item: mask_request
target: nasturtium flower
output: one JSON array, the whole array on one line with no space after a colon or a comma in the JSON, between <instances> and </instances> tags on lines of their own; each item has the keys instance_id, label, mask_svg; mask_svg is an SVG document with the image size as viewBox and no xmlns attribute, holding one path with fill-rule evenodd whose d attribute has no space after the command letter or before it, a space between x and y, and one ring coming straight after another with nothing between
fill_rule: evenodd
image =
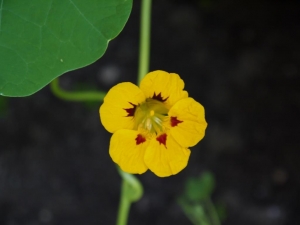
<instances>
[{"instance_id":1,"label":"nasturtium flower","mask_svg":"<svg viewBox=\"0 0 300 225\"><path fill-rule=\"evenodd\" d=\"M188 97L188 93L184 90L184 81L176 74L163 71L155 71L147 74L141 82L139 87L129 82L120 83L111 88L105 97L99 111L101 121L106 130L113 133L110 142L109 153L113 161L120 166L123 171L135 174L141 174L145 172L149 169L159 177L164 177L176 174L186 167L190 154L189 148L195 145L204 137L207 124L204 115L204 110L203 106L192 98Z\"/></svg>"}]
</instances>

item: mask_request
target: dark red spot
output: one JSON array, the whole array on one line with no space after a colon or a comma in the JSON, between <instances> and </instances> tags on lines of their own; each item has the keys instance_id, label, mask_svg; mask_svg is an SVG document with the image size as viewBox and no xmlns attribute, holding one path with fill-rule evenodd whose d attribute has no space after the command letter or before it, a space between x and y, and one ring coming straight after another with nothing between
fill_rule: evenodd
<instances>
[{"instance_id":1,"label":"dark red spot","mask_svg":"<svg viewBox=\"0 0 300 225\"><path fill-rule=\"evenodd\" d=\"M166 148L166 144L167 134L163 133L165 134L162 134L155 139L161 144L165 145Z\"/></svg>"},{"instance_id":2,"label":"dark red spot","mask_svg":"<svg viewBox=\"0 0 300 225\"><path fill-rule=\"evenodd\" d=\"M161 102L165 102L168 98L168 97L164 99L163 98L161 95L161 94L160 92L157 96L156 94L155 92L152 98L153 99L157 100Z\"/></svg>"},{"instance_id":3,"label":"dark red spot","mask_svg":"<svg viewBox=\"0 0 300 225\"><path fill-rule=\"evenodd\" d=\"M182 123L183 121L178 120L177 117L171 117L171 126L174 127L178 125L178 123Z\"/></svg>"},{"instance_id":4,"label":"dark red spot","mask_svg":"<svg viewBox=\"0 0 300 225\"><path fill-rule=\"evenodd\" d=\"M123 109L129 114L125 117L134 116L134 114L136 109L136 105L130 102L129 102L133 107L134 108Z\"/></svg>"},{"instance_id":5,"label":"dark red spot","mask_svg":"<svg viewBox=\"0 0 300 225\"><path fill-rule=\"evenodd\" d=\"M135 140L136 140L136 145L138 145L146 141L145 137L144 137L140 134L138 134Z\"/></svg>"}]
</instances>

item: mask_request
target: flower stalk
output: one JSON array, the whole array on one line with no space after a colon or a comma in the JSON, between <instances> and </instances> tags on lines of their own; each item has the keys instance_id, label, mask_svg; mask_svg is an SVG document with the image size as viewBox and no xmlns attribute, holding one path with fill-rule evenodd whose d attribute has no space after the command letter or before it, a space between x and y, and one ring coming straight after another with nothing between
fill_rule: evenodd
<instances>
[{"instance_id":1,"label":"flower stalk","mask_svg":"<svg viewBox=\"0 0 300 225\"><path fill-rule=\"evenodd\" d=\"M151 1L153 0L142 0L141 3L141 14L140 33L140 37L139 58L138 79L137 85L138 84L139 85L144 76L149 72L150 45L151 15Z\"/></svg>"},{"instance_id":2,"label":"flower stalk","mask_svg":"<svg viewBox=\"0 0 300 225\"><path fill-rule=\"evenodd\" d=\"M122 171L119 167L118 170L119 173L122 178L121 193L117 221L117 225L126 225L127 223L129 213L131 204L132 203L139 200L142 197L143 193L143 188L141 184L135 176Z\"/></svg>"}]
</instances>

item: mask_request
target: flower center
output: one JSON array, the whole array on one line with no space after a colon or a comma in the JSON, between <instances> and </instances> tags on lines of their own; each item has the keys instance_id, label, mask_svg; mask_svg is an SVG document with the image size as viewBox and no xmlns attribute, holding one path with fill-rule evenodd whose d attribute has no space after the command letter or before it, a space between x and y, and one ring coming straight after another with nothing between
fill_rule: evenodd
<instances>
[{"instance_id":1,"label":"flower center","mask_svg":"<svg viewBox=\"0 0 300 225\"><path fill-rule=\"evenodd\" d=\"M135 129L139 129L140 128L144 130L148 133L154 133L158 134L164 131L163 121L164 122L167 116L169 111L166 107L163 102L157 100L152 98L148 98L145 102L137 106L135 112L134 116L135 124Z\"/></svg>"}]
</instances>

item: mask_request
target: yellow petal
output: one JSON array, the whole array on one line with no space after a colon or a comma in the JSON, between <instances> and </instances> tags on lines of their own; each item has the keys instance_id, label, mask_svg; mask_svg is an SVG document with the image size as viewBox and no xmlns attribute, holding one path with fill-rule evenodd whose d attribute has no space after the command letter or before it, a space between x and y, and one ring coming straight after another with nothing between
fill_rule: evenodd
<instances>
[{"instance_id":1,"label":"yellow petal","mask_svg":"<svg viewBox=\"0 0 300 225\"><path fill-rule=\"evenodd\" d=\"M147 166L153 173L160 177L164 177L176 174L186 167L190 154L190 150L186 148L182 147L168 134L166 134L166 140L165 145L157 140L157 138L152 138L146 150L144 159Z\"/></svg>"},{"instance_id":2,"label":"yellow petal","mask_svg":"<svg viewBox=\"0 0 300 225\"><path fill-rule=\"evenodd\" d=\"M112 133L119 129L133 129L134 125L134 121L133 116L127 116L130 114L125 109L132 109L135 107L132 105L137 105L145 101L145 97L142 91L135 85L129 82L125 82L116 85L110 89L106 96L105 95L104 101L99 110L101 122L106 129L107 130Z\"/></svg>"},{"instance_id":3,"label":"yellow petal","mask_svg":"<svg viewBox=\"0 0 300 225\"><path fill-rule=\"evenodd\" d=\"M186 98L178 102L170 109L168 114L170 118L170 133L179 144L184 147L190 147L195 145L204 137L207 124L205 119L205 115L203 106L192 98ZM175 118L179 122L176 124Z\"/></svg>"},{"instance_id":4,"label":"yellow petal","mask_svg":"<svg viewBox=\"0 0 300 225\"><path fill-rule=\"evenodd\" d=\"M113 134L111 138L110 143L109 153L113 161L118 164L123 171L136 174L136 173L141 174L147 171L147 167L144 162L144 158L145 150L149 141L145 139L135 130L128 130L122 129L117 131Z\"/></svg>"},{"instance_id":5,"label":"yellow petal","mask_svg":"<svg viewBox=\"0 0 300 225\"><path fill-rule=\"evenodd\" d=\"M141 82L140 86L141 90L145 93L146 98L151 98L155 95L157 95L161 94L162 99L164 100L166 99L165 103L167 106L169 108L181 99L186 98L188 97L188 93L185 91L183 91L184 86L184 82L183 81L179 76L178 74L172 73L168 73L164 71L157 70L152 72L148 73Z\"/></svg>"}]
</instances>

